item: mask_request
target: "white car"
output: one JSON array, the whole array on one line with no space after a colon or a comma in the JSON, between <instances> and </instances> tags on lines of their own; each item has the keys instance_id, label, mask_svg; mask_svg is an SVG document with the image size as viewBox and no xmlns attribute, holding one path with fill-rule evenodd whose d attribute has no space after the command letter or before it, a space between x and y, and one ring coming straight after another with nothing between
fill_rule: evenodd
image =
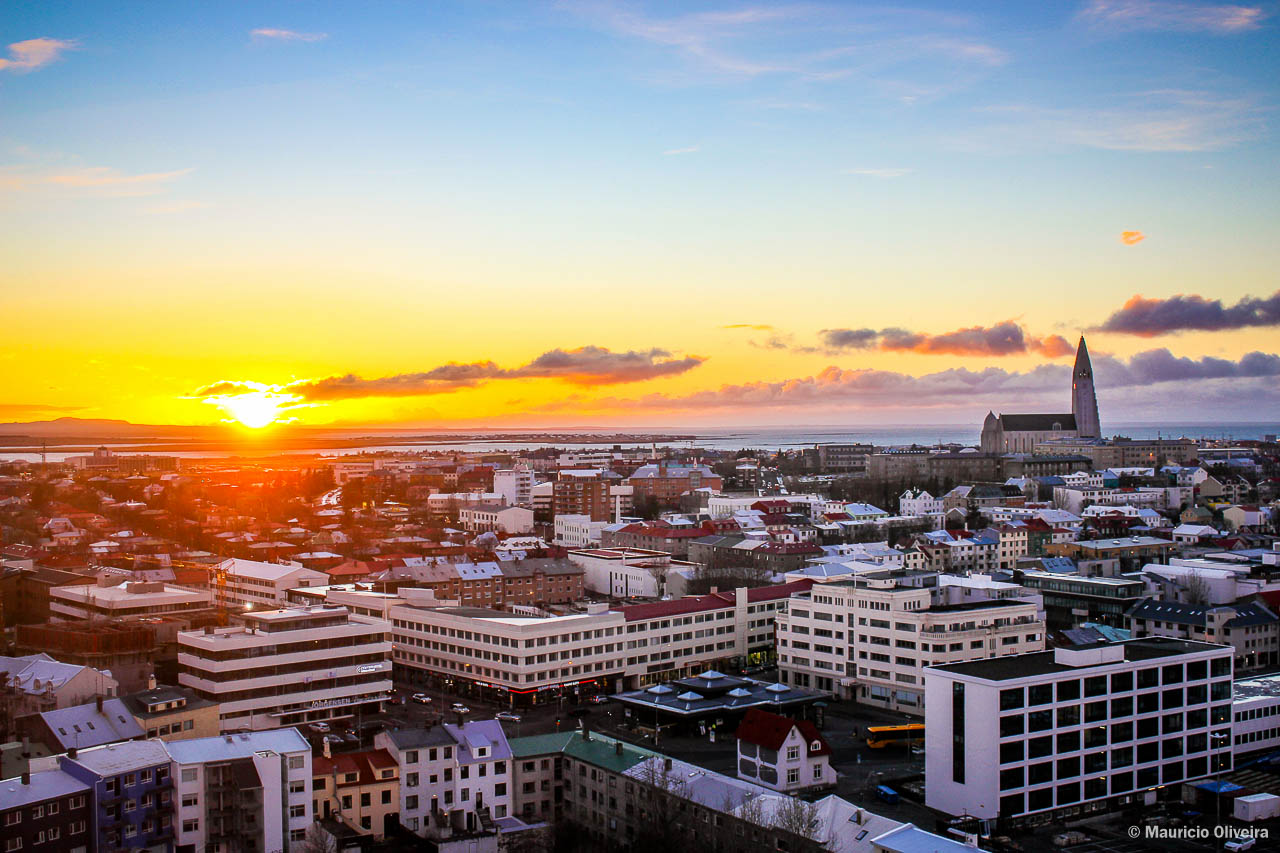
<instances>
[{"instance_id":1,"label":"white car","mask_svg":"<svg viewBox=\"0 0 1280 853\"><path fill-rule=\"evenodd\" d=\"M511 711L499 711L494 715L494 719L502 721L506 721L518 723L521 722L521 716Z\"/></svg>"},{"instance_id":2,"label":"white car","mask_svg":"<svg viewBox=\"0 0 1280 853\"><path fill-rule=\"evenodd\" d=\"M331 729L329 724L324 722L316 722L309 725L310 730L321 733L328 733Z\"/></svg>"},{"instance_id":3,"label":"white car","mask_svg":"<svg viewBox=\"0 0 1280 853\"><path fill-rule=\"evenodd\" d=\"M1225 851L1231 851L1231 853L1242 853L1254 847L1256 843L1256 838L1252 837L1242 838L1225 842L1223 846Z\"/></svg>"},{"instance_id":4,"label":"white car","mask_svg":"<svg viewBox=\"0 0 1280 853\"><path fill-rule=\"evenodd\" d=\"M430 696L424 693L416 693L411 696L411 701L421 704L429 704L433 701Z\"/></svg>"},{"instance_id":5,"label":"white car","mask_svg":"<svg viewBox=\"0 0 1280 853\"><path fill-rule=\"evenodd\" d=\"M466 714L470 714L470 709L466 706L460 703L455 703L451 705L451 711L455 713Z\"/></svg>"}]
</instances>

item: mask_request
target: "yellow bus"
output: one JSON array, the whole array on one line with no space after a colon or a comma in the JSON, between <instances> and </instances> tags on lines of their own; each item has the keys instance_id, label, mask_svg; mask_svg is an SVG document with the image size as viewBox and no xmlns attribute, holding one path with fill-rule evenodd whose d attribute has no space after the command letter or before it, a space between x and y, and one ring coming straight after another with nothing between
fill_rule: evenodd
<instances>
[{"instance_id":1,"label":"yellow bus","mask_svg":"<svg viewBox=\"0 0 1280 853\"><path fill-rule=\"evenodd\" d=\"M908 743L923 740L925 729L924 723L914 724L876 726L866 727L864 732L867 747L876 749L901 743Z\"/></svg>"}]
</instances>

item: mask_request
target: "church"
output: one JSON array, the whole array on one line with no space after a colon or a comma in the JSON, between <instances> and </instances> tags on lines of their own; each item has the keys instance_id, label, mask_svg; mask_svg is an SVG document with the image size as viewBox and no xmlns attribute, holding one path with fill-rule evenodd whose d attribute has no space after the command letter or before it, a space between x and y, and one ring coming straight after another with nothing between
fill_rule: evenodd
<instances>
[{"instance_id":1,"label":"church","mask_svg":"<svg viewBox=\"0 0 1280 853\"><path fill-rule=\"evenodd\" d=\"M1072 373L1072 412L1057 414L996 414L989 412L984 422L981 437L981 452L990 454L1032 453L1036 444L1050 439L1071 438L1100 438L1101 434L1092 368L1084 337L1081 336Z\"/></svg>"}]
</instances>

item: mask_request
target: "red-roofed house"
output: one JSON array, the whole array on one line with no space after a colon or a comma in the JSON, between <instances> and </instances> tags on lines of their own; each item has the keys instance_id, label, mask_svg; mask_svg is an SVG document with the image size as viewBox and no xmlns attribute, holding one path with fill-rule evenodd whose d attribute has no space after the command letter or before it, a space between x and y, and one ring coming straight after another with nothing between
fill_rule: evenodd
<instances>
[{"instance_id":1,"label":"red-roofed house","mask_svg":"<svg viewBox=\"0 0 1280 853\"><path fill-rule=\"evenodd\" d=\"M789 794L808 790L831 787L836 784L836 774L830 765L831 748L814 724L806 720L796 720L756 708L748 710L737 730L738 777Z\"/></svg>"},{"instance_id":2,"label":"red-roofed house","mask_svg":"<svg viewBox=\"0 0 1280 853\"><path fill-rule=\"evenodd\" d=\"M399 767L394 757L384 748L353 753L315 756L312 767L314 803L314 814L317 820L340 816L343 823L360 833L382 839L390 822L389 818L399 812L400 796Z\"/></svg>"}]
</instances>

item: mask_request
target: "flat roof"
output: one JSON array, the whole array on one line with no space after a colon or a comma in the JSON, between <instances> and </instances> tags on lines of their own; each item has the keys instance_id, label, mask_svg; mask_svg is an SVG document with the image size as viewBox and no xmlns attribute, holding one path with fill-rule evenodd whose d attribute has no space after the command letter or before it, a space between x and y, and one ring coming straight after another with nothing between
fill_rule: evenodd
<instances>
[{"instance_id":1,"label":"flat roof","mask_svg":"<svg viewBox=\"0 0 1280 853\"><path fill-rule=\"evenodd\" d=\"M1076 666L1059 664L1054 650L932 666L926 669L971 676L990 681L1003 681L1043 675L1082 672L1095 668L1114 665L1121 661L1112 661ZM1090 646L1067 647L1082 650L1098 647L1122 647L1123 661L1132 662L1153 660L1185 654L1217 650L1230 652L1231 647L1193 641L1159 637L1150 637Z\"/></svg>"}]
</instances>

